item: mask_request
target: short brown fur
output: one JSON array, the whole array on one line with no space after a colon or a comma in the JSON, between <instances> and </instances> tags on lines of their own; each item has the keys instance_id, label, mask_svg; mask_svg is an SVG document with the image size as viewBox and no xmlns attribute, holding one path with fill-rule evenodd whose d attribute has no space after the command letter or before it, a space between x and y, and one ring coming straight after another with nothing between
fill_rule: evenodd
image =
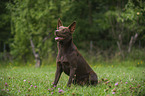
<instances>
[{"instance_id":1,"label":"short brown fur","mask_svg":"<svg viewBox=\"0 0 145 96\"><path fill-rule=\"evenodd\" d=\"M57 29L55 32L56 37L55 40L57 41L58 53L56 61L57 65L57 69L55 75L54 85L57 85L58 82L62 72L66 73L69 77L69 79L67 85L68 86L70 87L71 85L71 83L82 85L87 84L96 85L98 83L98 79L96 74L88 64L82 56L77 49L77 48L73 42L72 35L74 31L76 26L76 22L74 22L70 25L68 27L64 27L62 24L61 20L59 18L58 22Z\"/></svg>"}]
</instances>

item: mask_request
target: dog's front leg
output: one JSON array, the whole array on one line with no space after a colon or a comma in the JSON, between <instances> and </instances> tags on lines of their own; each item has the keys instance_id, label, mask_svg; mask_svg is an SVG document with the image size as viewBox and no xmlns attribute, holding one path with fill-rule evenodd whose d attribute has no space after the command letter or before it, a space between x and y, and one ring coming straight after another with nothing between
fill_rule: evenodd
<instances>
[{"instance_id":1,"label":"dog's front leg","mask_svg":"<svg viewBox=\"0 0 145 96\"><path fill-rule=\"evenodd\" d=\"M74 76L75 74L76 68L70 68L70 71L69 78L67 86L70 87Z\"/></svg>"},{"instance_id":2,"label":"dog's front leg","mask_svg":"<svg viewBox=\"0 0 145 96\"><path fill-rule=\"evenodd\" d=\"M57 64L57 69L55 74L55 78L54 83L53 85L57 85L58 82L62 72L62 68L60 64L58 62Z\"/></svg>"}]
</instances>

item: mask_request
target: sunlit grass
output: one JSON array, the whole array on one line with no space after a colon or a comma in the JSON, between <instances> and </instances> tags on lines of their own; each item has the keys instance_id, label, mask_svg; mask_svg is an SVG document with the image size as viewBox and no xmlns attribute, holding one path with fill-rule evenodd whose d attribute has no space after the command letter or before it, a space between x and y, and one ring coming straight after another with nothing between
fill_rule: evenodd
<instances>
[{"instance_id":1,"label":"sunlit grass","mask_svg":"<svg viewBox=\"0 0 145 96\"><path fill-rule=\"evenodd\" d=\"M126 67L111 65L110 63L110 66L92 65L93 70L97 73L97 74L99 78L99 84L96 86L83 86L73 85L69 88L65 85L67 85L68 78L69 77L64 74L63 73L58 84L55 88L52 85L54 78L56 69L56 65L43 66L40 68L36 68L33 66L28 66L30 65L23 67L12 66L2 67L0 69L0 95L12 95L16 96L25 95L30 95L34 96L35 95L39 96L46 95L62 95L73 96L71 95L78 96L111 96L115 95L117 96L121 95L124 96L128 96L132 95L134 96L141 95L141 96L145 95L145 68L143 67L136 67L134 66Z\"/></svg>"}]
</instances>

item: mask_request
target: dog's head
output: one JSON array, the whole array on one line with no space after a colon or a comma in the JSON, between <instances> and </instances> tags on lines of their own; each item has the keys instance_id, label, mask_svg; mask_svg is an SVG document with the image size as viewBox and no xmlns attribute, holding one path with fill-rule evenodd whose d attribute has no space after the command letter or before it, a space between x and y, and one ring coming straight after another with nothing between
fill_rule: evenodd
<instances>
[{"instance_id":1,"label":"dog's head","mask_svg":"<svg viewBox=\"0 0 145 96\"><path fill-rule=\"evenodd\" d=\"M56 37L55 38L56 41L61 42L59 41L67 42L72 39L72 35L75 29L76 23L77 22L74 22L67 27L64 27L62 24L61 20L59 19L58 18L57 30L54 32Z\"/></svg>"}]
</instances>

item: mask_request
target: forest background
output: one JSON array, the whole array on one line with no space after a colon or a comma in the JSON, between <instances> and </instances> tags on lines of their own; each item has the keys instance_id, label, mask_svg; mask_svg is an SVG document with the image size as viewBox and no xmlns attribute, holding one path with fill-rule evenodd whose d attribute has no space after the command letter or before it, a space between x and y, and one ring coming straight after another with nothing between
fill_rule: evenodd
<instances>
[{"instance_id":1,"label":"forest background","mask_svg":"<svg viewBox=\"0 0 145 96\"><path fill-rule=\"evenodd\" d=\"M44 65L55 63L55 59L57 54L57 47L54 34L55 29L56 31L57 21L59 17L62 21L64 26L68 26L70 24L75 20L77 22L76 29L73 35L74 42L83 56L87 59L89 63L93 64L95 62L111 62L118 61L116 62L124 61L128 60L133 61L137 60L143 62L145 61L145 0L0 0L0 62L14 62L16 62L12 64L19 65L23 65L39 63L37 67L40 67L41 64ZM0 64L6 64L2 63Z\"/></svg>"}]
</instances>

